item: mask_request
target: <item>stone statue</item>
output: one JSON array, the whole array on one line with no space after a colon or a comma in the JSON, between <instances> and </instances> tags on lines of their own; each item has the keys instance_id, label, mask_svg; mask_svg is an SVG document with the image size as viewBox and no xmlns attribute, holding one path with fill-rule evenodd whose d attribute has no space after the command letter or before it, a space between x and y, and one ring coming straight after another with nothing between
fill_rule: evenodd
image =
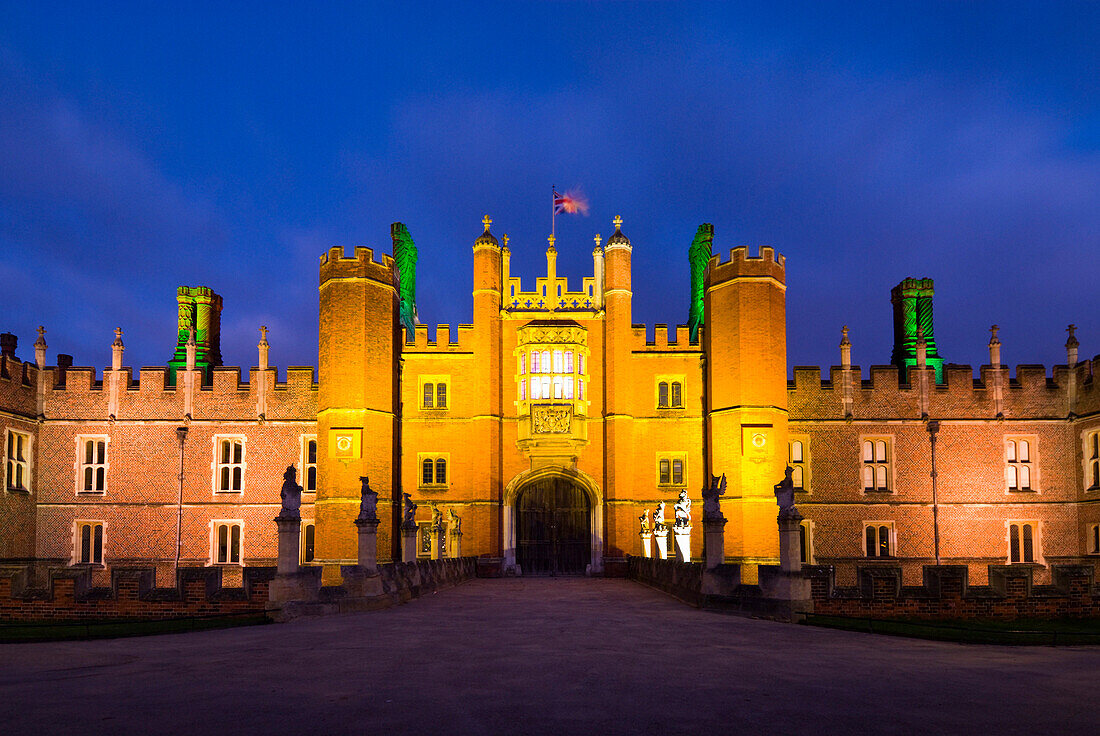
<instances>
[{"instance_id":1,"label":"stone statue","mask_svg":"<svg viewBox=\"0 0 1100 736\"><path fill-rule=\"evenodd\" d=\"M650 530L649 509L645 509L639 517L640 524L642 533L648 533Z\"/></svg>"},{"instance_id":2,"label":"stone statue","mask_svg":"<svg viewBox=\"0 0 1100 736\"><path fill-rule=\"evenodd\" d=\"M793 471L793 467L787 466L784 479L774 486L774 491L779 507L779 518L790 518L796 516L801 517L794 503L794 486L792 477Z\"/></svg>"},{"instance_id":3,"label":"stone statue","mask_svg":"<svg viewBox=\"0 0 1100 736\"><path fill-rule=\"evenodd\" d=\"M403 526L415 527L415 518L417 507L417 505L413 502L409 493L406 492L402 494L403 496Z\"/></svg>"},{"instance_id":4,"label":"stone statue","mask_svg":"<svg viewBox=\"0 0 1100 736\"><path fill-rule=\"evenodd\" d=\"M719 498L726 492L726 477L724 473L721 477L716 476L712 476L711 483L703 492L704 507L703 508L704 520L717 519L725 519L720 507Z\"/></svg>"},{"instance_id":5,"label":"stone statue","mask_svg":"<svg viewBox=\"0 0 1100 736\"><path fill-rule=\"evenodd\" d=\"M674 526L679 527L685 527L690 526L691 520L691 513L690 511L692 503L687 494L687 490L683 489L679 493L678 499L674 506L674 513L675 517Z\"/></svg>"},{"instance_id":6,"label":"stone statue","mask_svg":"<svg viewBox=\"0 0 1100 736\"><path fill-rule=\"evenodd\" d=\"M653 522L654 531L658 532L665 531L666 527L664 523L665 506L666 506L665 502L661 500L657 505L654 511Z\"/></svg>"},{"instance_id":7,"label":"stone statue","mask_svg":"<svg viewBox=\"0 0 1100 736\"><path fill-rule=\"evenodd\" d=\"M293 465L289 465L284 473L284 482L280 491L280 495L282 503L280 512L277 518L287 520L300 520L300 512L302 487L296 483L296 469Z\"/></svg>"},{"instance_id":8,"label":"stone statue","mask_svg":"<svg viewBox=\"0 0 1100 736\"><path fill-rule=\"evenodd\" d=\"M393 242L393 251L398 280L400 318L407 331L406 340L412 342L415 332L416 306L416 268L418 257L417 249L405 224L397 222L391 224L391 238Z\"/></svg>"},{"instance_id":9,"label":"stone statue","mask_svg":"<svg viewBox=\"0 0 1100 736\"><path fill-rule=\"evenodd\" d=\"M712 255L713 224L705 223L700 225L689 249L689 260L691 284L688 325L690 330L690 341L697 341L699 328L704 322L704 282L707 265Z\"/></svg>"},{"instance_id":10,"label":"stone statue","mask_svg":"<svg viewBox=\"0 0 1100 736\"><path fill-rule=\"evenodd\" d=\"M453 508L448 509L449 520L449 524L452 534L461 534L461 520Z\"/></svg>"},{"instance_id":11,"label":"stone statue","mask_svg":"<svg viewBox=\"0 0 1100 736\"><path fill-rule=\"evenodd\" d=\"M378 494L369 487L369 477L360 477L361 485L361 501L359 514L356 520L363 521L378 521L376 509L377 505Z\"/></svg>"},{"instance_id":12,"label":"stone statue","mask_svg":"<svg viewBox=\"0 0 1100 736\"><path fill-rule=\"evenodd\" d=\"M443 524L443 515L440 509L434 503L431 506L432 519L431 524L434 529L442 528Z\"/></svg>"}]
</instances>

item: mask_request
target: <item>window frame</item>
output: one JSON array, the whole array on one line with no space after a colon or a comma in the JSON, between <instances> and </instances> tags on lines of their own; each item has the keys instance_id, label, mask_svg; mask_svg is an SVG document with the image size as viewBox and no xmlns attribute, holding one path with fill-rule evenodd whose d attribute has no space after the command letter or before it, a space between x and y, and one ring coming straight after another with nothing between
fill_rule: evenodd
<instances>
[{"instance_id":1,"label":"window frame","mask_svg":"<svg viewBox=\"0 0 1100 736\"><path fill-rule=\"evenodd\" d=\"M319 455L318 439L316 434L302 434L300 441L299 474L299 481L303 489L303 493L316 493L318 476L318 464L317 460ZM309 446L310 442L314 443L314 463L309 463ZM308 483L309 477L309 471L311 467L314 472L314 486L311 490Z\"/></svg>"},{"instance_id":2,"label":"window frame","mask_svg":"<svg viewBox=\"0 0 1100 736\"><path fill-rule=\"evenodd\" d=\"M76 436L75 441L74 476L74 491L76 495L101 496L106 494L108 490L108 473L110 466L110 436L105 434L81 434ZM103 441L104 445L103 458L103 463L85 463L85 444L90 441L95 442ZM101 489L84 489L84 482L85 469L103 469L103 483Z\"/></svg>"},{"instance_id":3,"label":"window frame","mask_svg":"<svg viewBox=\"0 0 1100 736\"><path fill-rule=\"evenodd\" d=\"M300 564L315 564L316 530L316 523L314 519L303 519L301 523L300 556ZM308 555L310 545L308 539L309 530L313 530L313 556Z\"/></svg>"},{"instance_id":4,"label":"window frame","mask_svg":"<svg viewBox=\"0 0 1100 736\"><path fill-rule=\"evenodd\" d=\"M211 519L209 523L210 535L209 566L244 566L245 554L244 555L245 541L244 528L245 524L243 519ZM221 527L229 527L228 538L227 561L218 561L218 532ZM237 554L238 560L232 561L232 528L239 528Z\"/></svg>"},{"instance_id":5,"label":"window frame","mask_svg":"<svg viewBox=\"0 0 1100 736\"><path fill-rule=\"evenodd\" d=\"M3 487L6 493L29 494L33 493L34 447L34 436L31 431L18 429L9 426L5 428L3 450ZM12 434L21 437L25 440L24 447L24 460L17 460L9 457L8 452ZM21 486L12 486L10 482L9 466L12 462L23 466L23 473L25 484Z\"/></svg>"},{"instance_id":6,"label":"window frame","mask_svg":"<svg viewBox=\"0 0 1100 736\"><path fill-rule=\"evenodd\" d=\"M863 520L861 528L861 538L860 542L864 559L873 560L894 560L898 559L897 548L896 526L893 520ZM867 531L871 528L875 528L876 554L870 555L867 543ZM881 531L884 526L887 530L887 540L888 554L884 555L877 554L877 550L881 547Z\"/></svg>"},{"instance_id":7,"label":"window frame","mask_svg":"<svg viewBox=\"0 0 1100 736\"><path fill-rule=\"evenodd\" d=\"M659 374L654 377L654 407L659 410L666 411L685 410L684 398L686 382L686 374ZM662 405L661 388L663 384L666 388L665 401ZM675 384L679 386L678 391L674 388ZM679 393L679 401L677 402L677 393Z\"/></svg>"},{"instance_id":8,"label":"window frame","mask_svg":"<svg viewBox=\"0 0 1100 736\"><path fill-rule=\"evenodd\" d=\"M422 489L434 489L439 490L448 488L452 485L453 470L449 452L422 452L417 454L417 488ZM432 461L432 482L424 483L424 461ZM444 465L444 479L441 483L437 480L439 476L438 466L441 460Z\"/></svg>"},{"instance_id":9,"label":"window frame","mask_svg":"<svg viewBox=\"0 0 1100 736\"><path fill-rule=\"evenodd\" d=\"M1100 491L1100 429L1087 429L1082 431L1082 460L1084 492L1088 493Z\"/></svg>"},{"instance_id":10,"label":"window frame","mask_svg":"<svg viewBox=\"0 0 1100 736\"><path fill-rule=\"evenodd\" d=\"M74 519L72 523L72 551L70 563L72 566L99 567L104 567L104 555L107 521L97 519ZM90 540L91 560L83 560L82 537L84 527L93 530L90 534L94 535L94 528L98 527L100 531L98 550L98 562L96 558L96 549L94 536Z\"/></svg>"},{"instance_id":11,"label":"window frame","mask_svg":"<svg viewBox=\"0 0 1100 736\"><path fill-rule=\"evenodd\" d=\"M423 559L430 558L433 552L431 526L431 521L419 521L417 524L417 558Z\"/></svg>"},{"instance_id":12,"label":"window frame","mask_svg":"<svg viewBox=\"0 0 1100 736\"><path fill-rule=\"evenodd\" d=\"M246 488L248 457L247 446L247 436L239 433L232 434L217 434L212 436L213 456L211 464L212 476L212 493L216 496L224 496L228 494L244 495ZM221 462L221 444L225 441L241 441L241 462L231 462L225 463ZM240 488L221 490L220 485L221 470L224 466L230 469L229 484L233 486L233 469L240 467Z\"/></svg>"},{"instance_id":13,"label":"window frame","mask_svg":"<svg viewBox=\"0 0 1100 736\"><path fill-rule=\"evenodd\" d=\"M811 486L810 439L809 435L799 434L788 434L788 464L793 468L792 478L795 482L795 492L808 494L812 491ZM793 452L793 446L796 441L801 444L801 460L795 462ZM801 486L799 486L797 479L798 473L801 473Z\"/></svg>"},{"instance_id":14,"label":"window frame","mask_svg":"<svg viewBox=\"0 0 1100 736\"><path fill-rule=\"evenodd\" d=\"M1100 523L1092 523L1086 525L1085 554L1089 556L1100 556Z\"/></svg>"},{"instance_id":15,"label":"window frame","mask_svg":"<svg viewBox=\"0 0 1100 736\"><path fill-rule=\"evenodd\" d=\"M808 519L804 519L799 523L800 541L800 554L801 564L808 565L816 564L816 558L814 548L814 525L812 520Z\"/></svg>"},{"instance_id":16,"label":"window frame","mask_svg":"<svg viewBox=\"0 0 1100 736\"><path fill-rule=\"evenodd\" d=\"M422 374L417 376L417 396L416 403L419 410L429 412L447 412L453 407L453 393L451 389L451 374ZM431 385L431 405L429 406L426 400L427 396L426 386ZM446 402L444 406L439 406L440 390L442 385L442 396Z\"/></svg>"},{"instance_id":17,"label":"window frame","mask_svg":"<svg viewBox=\"0 0 1100 736\"><path fill-rule=\"evenodd\" d=\"M1004 466L1005 492L1009 494L1036 494L1040 492L1038 473L1037 444L1037 436L1030 434L1009 434L1003 436L1002 445ZM1020 442L1026 442L1028 460L1019 459ZM1019 479L1022 470L1026 470L1029 484L1025 487L1021 487ZM1016 478L1016 487L1013 487L1012 475ZM1009 460L1010 457L1018 458Z\"/></svg>"},{"instance_id":18,"label":"window frame","mask_svg":"<svg viewBox=\"0 0 1100 736\"><path fill-rule=\"evenodd\" d=\"M656 471L656 487L661 488L674 488L679 489L688 487L689 483L688 476L688 453L684 451L658 451L656 455L655 473ZM668 463L668 480L664 480L662 474L662 467L663 463ZM676 463L680 463L681 482L676 482Z\"/></svg>"},{"instance_id":19,"label":"window frame","mask_svg":"<svg viewBox=\"0 0 1100 736\"><path fill-rule=\"evenodd\" d=\"M860 487L864 494L890 494L896 492L896 479L893 462L894 452L894 436L885 434L860 434L857 449L859 481ZM872 443L872 460L865 460L865 446L868 442ZM884 443L885 453L885 460L878 460L879 443ZM872 487L867 486L866 471L870 467L873 474ZM879 487L879 478L880 470L886 475L884 487Z\"/></svg>"},{"instance_id":20,"label":"window frame","mask_svg":"<svg viewBox=\"0 0 1100 736\"><path fill-rule=\"evenodd\" d=\"M1006 549L1007 565L1029 565L1034 564L1043 565L1041 538L1042 538L1042 525L1038 519L1010 519L1005 522L1007 544ZM1025 535L1024 529L1029 527L1031 531L1031 560L1027 560L1024 547ZM1013 560L1013 527L1018 528L1018 560Z\"/></svg>"}]
</instances>

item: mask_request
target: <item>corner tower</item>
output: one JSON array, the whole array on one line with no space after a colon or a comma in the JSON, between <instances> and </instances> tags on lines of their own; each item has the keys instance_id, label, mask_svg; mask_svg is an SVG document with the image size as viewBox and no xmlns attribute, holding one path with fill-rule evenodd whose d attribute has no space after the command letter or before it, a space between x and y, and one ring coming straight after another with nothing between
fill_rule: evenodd
<instances>
[{"instance_id":1,"label":"corner tower","mask_svg":"<svg viewBox=\"0 0 1100 736\"><path fill-rule=\"evenodd\" d=\"M379 518L393 518L392 524L378 528L380 558L400 540L395 528L399 516L387 512L399 503L400 479L397 434L399 418L398 372L399 366L399 302L393 258L385 254L376 262L371 248L356 247L352 258L345 258L341 247L334 247L321 257L320 274L319 377L317 429L318 439L318 488L315 506L316 522L316 561L326 564L326 577L338 572L333 565L354 564L357 554L354 520L360 499L360 476L366 476L379 496Z\"/></svg>"},{"instance_id":2,"label":"corner tower","mask_svg":"<svg viewBox=\"0 0 1100 736\"><path fill-rule=\"evenodd\" d=\"M745 571L750 582L755 578L754 564L777 562L778 534L773 486L783 479L788 456L785 302L785 259L768 247L761 247L759 257L749 257L746 247L733 248L728 263L715 256L710 259L705 277L703 345L706 358L706 426L709 472L727 476L728 490L722 507L728 521L725 531L726 557L748 565Z\"/></svg>"}]
</instances>

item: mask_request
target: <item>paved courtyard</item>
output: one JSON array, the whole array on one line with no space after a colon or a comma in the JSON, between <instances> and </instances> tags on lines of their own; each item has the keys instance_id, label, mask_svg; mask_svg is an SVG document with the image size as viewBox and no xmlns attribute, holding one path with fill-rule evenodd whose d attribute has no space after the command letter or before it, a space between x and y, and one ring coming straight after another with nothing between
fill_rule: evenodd
<instances>
[{"instance_id":1,"label":"paved courtyard","mask_svg":"<svg viewBox=\"0 0 1100 736\"><path fill-rule=\"evenodd\" d=\"M793 626L698 611L625 579L478 580L389 610L219 631L85 642L0 645L0 725L10 734L401 733L479 734L856 733L1059 733L1092 731L1100 719L1090 696L1100 667L1100 648L1004 647L947 644Z\"/></svg>"}]
</instances>

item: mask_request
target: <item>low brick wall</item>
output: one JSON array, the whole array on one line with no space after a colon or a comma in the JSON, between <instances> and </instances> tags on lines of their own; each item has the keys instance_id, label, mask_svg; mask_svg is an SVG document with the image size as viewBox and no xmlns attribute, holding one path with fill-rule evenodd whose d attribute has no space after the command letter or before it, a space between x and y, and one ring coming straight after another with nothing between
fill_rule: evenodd
<instances>
[{"instance_id":1,"label":"low brick wall","mask_svg":"<svg viewBox=\"0 0 1100 736\"><path fill-rule=\"evenodd\" d=\"M176 587L156 588L153 568L112 568L110 587L93 587L91 570L84 568L60 568L49 570L47 587L36 588L30 585L33 570L30 566L0 566L0 622L33 621L77 621L119 619L138 619L149 620L264 612L268 597L268 584L275 574L275 567L251 567L243 569L243 586L223 588L221 567L189 567L178 570Z\"/></svg>"},{"instance_id":2,"label":"low brick wall","mask_svg":"<svg viewBox=\"0 0 1100 736\"><path fill-rule=\"evenodd\" d=\"M875 618L902 618L936 620L957 619L984 619L1011 620L1021 618L1086 618L1100 616L1100 593L1094 584L1092 566L1056 565L1051 567L1052 585L1033 585L1035 570L1027 565L988 565L990 585L969 586L967 565L928 565L923 567L923 585L903 587L901 566L876 565L857 567L857 585L837 587L834 566L805 566L804 570L811 580L815 614Z\"/></svg>"},{"instance_id":3,"label":"low brick wall","mask_svg":"<svg viewBox=\"0 0 1100 736\"><path fill-rule=\"evenodd\" d=\"M377 566L382 579L383 591L396 603L405 602L422 595L453 587L476 577L478 569L477 558L472 557L429 559L419 559L413 562L393 562Z\"/></svg>"},{"instance_id":4,"label":"low brick wall","mask_svg":"<svg viewBox=\"0 0 1100 736\"><path fill-rule=\"evenodd\" d=\"M675 560L629 556L626 560L626 570L628 578L652 588L662 591L690 605L702 607L706 601L703 592L703 567L701 563L681 562Z\"/></svg>"}]
</instances>

